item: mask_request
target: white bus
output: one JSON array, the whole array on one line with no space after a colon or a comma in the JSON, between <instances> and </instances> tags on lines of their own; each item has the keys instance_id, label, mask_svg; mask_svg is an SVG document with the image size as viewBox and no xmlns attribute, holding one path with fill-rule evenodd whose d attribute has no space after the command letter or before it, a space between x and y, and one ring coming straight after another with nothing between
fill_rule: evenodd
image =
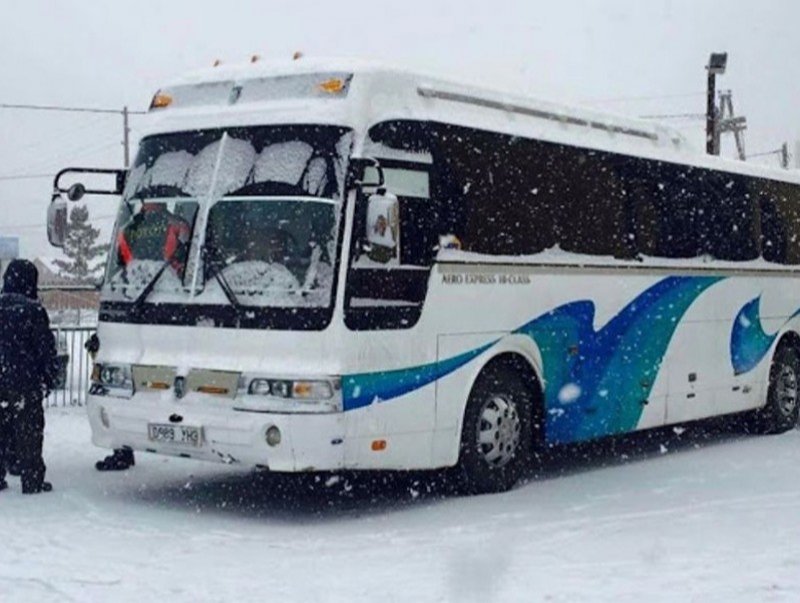
<instances>
[{"instance_id":1,"label":"white bus","mask_svg":"<svg viewBox=\"0 0 800 603\"><path fill-rule=\"evenodd\" d=\"M173 82L156 93L134 165L116 176L121 203L101 298L98 353L87 407L95 445L257 466L278 472L458 468L473 493L511 488L536 449L728 414L746 413L752 429L779 433L797 424L800 350L800 176L707 156L689 147L681 136L666 128L368 64L301 59L290 63L219 67ZM62 241L66 201L81 196L81 186L66 189L57 178L49 222L53 243Z\"/></svg>"}]
</instances>

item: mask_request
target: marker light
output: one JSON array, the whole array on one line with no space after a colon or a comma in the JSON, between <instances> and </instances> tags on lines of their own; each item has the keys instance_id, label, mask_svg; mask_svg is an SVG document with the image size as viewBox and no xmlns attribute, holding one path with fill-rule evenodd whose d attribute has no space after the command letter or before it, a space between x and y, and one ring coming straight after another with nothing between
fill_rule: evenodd
<instances>
[{"instance_id":1,"label":"marker light","mask_svg":"<svg viewBox=\"0 0 800 603\"><path fill-rule=\"evenodd\" d=\"M166 108L172 104L173 100L172 96L158 91L154 96L152 100L149 108L150 110Z\"/></svg>"},{"instance_id":2,"label":"marker light","mask_svg":"<svg viewBox=\"0 0 800 603\"><path fill-rule=\"evenodd\" d=\"M340 78L331 78L319 83L318 88L322 91L331 94L340 94L344 90L345 86L345 82Z\"/></svg>"},{"instance_id":3,"label":"marker light","mask_svg":"<svg viewBox=\"0 0 800 603\"><path fill-rule=\"evenodd\" d=\"M302 399L330 399L333 395L333 391L330 383L326 381L294 381L292 385L292 397Z\"/></svg>"},{"instance_id":4,"label":"marker light","mask_svg":"<svg viewBox=\"0 0 800 603\"><path fill-rule=\"evenodd\" d=\"M144 387L148 389L161 390L167 390L171 388L170 384L165 382L157 381L149 381L144 384Z\"/></svg>"},{"instance_id":5,"label":"marker light","mask_svg":"<svg viewBox=\"0 0 800 603\"><path fill-rule=\"evenodd\" d=\"M229 393L228 388L218 386L208 385L203 385L199 387L198 386L197 391L203 393L217 395L225 395Z\"/></svg>"}]
</instances>

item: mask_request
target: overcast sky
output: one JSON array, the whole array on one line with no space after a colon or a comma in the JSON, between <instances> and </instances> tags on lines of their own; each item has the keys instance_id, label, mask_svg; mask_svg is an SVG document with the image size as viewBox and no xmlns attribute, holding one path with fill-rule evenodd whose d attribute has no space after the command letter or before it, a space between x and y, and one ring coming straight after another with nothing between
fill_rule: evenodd
<instances>
[{"instance_id":1,"label":"overcast sky","mask_svg":"<svg viewBox=\"0 0 800 603\"><path fill-rule=\"evenodd\" d=\"M705 67L710 51L729 51L728 72L717 81L720 88L732 88L736 113L748 116L747 147L751 154L778 148L782 142L800 140L800 36L800 2L796 0L629 0L481 0L369 0L310 1L300 0L151 1L1 0L0 17L4 25L0 42L0 102L145 109L153 93L166 80L219 59L227 63L243 62L255 52L265 58L287 58L298 49L311 56L354 56L409 66L550 99L577 102L628 115L702 113L705 109ZM122 166L120 116L28 112L0 108L0 234L20 234L24 257L56 255L45 240L44 218L52 181L45 177L68 165ZM90 202L91 212L106 232L117 200L101 199ZM686 119L669 122L702 145L703 121ZM133 118L134 135L141 118Z\"/></svg>"}]
</instances>

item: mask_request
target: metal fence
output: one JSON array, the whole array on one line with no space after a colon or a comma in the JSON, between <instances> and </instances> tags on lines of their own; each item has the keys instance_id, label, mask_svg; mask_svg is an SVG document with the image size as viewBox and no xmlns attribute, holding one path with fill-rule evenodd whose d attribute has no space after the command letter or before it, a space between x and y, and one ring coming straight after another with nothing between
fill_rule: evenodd
<instances>
[{"instance_id":1,"label":"metal fence","mask_svg":"<svg viewBox=\"0 0 800 603\"><path fill-rule=\"evenodd\" d=\"M60 368L56 386L46 400L46 407L52 407L83 406L86 401L92 367L92 362L84 347L86 342L95 331L95 327L66 326L52 328L56 341L59 356Z\"/></svg>"}]
</instances>

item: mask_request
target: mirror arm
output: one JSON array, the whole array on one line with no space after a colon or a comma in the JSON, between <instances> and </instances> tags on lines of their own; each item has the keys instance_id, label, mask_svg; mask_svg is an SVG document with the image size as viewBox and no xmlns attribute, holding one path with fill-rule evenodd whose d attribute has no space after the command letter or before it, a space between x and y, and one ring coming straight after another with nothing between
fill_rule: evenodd
<instances>
[{"instance_id":1,"label":"mirror arm","mask_svg":"<svg viewBox=\"0 0 800 603\"><path fill-rule=\"evenodd\" d=\"M70 187L63 187L60 182L61 178L67 174L73 173L78 174L106 174L115 176L115 190L97 189L85 189L83 194L110 195L122 195L129 170L123 169L88 168L71 167L60 170L56 175L53 182L53 193L67 193Z\"/></svg>"},{"instance_id":2,"label":"mirror arm","mask_svg":"<svg viewBox=\"0 0 800 603\"><path fill-rule=\"evenodd\" d=\"M372 184L370 183L366 186L372 186L383 187L385 183L384 173L380 163L376 158L355 158L351 159L351 166L356 166L363 165L364 167L371 166L375 168L378 174L378 184ZM353 173L353 185L361 189L365 184L363 181L365 169L361 169L360 177L356 177Z\"/></svg>"}]
</instances>

